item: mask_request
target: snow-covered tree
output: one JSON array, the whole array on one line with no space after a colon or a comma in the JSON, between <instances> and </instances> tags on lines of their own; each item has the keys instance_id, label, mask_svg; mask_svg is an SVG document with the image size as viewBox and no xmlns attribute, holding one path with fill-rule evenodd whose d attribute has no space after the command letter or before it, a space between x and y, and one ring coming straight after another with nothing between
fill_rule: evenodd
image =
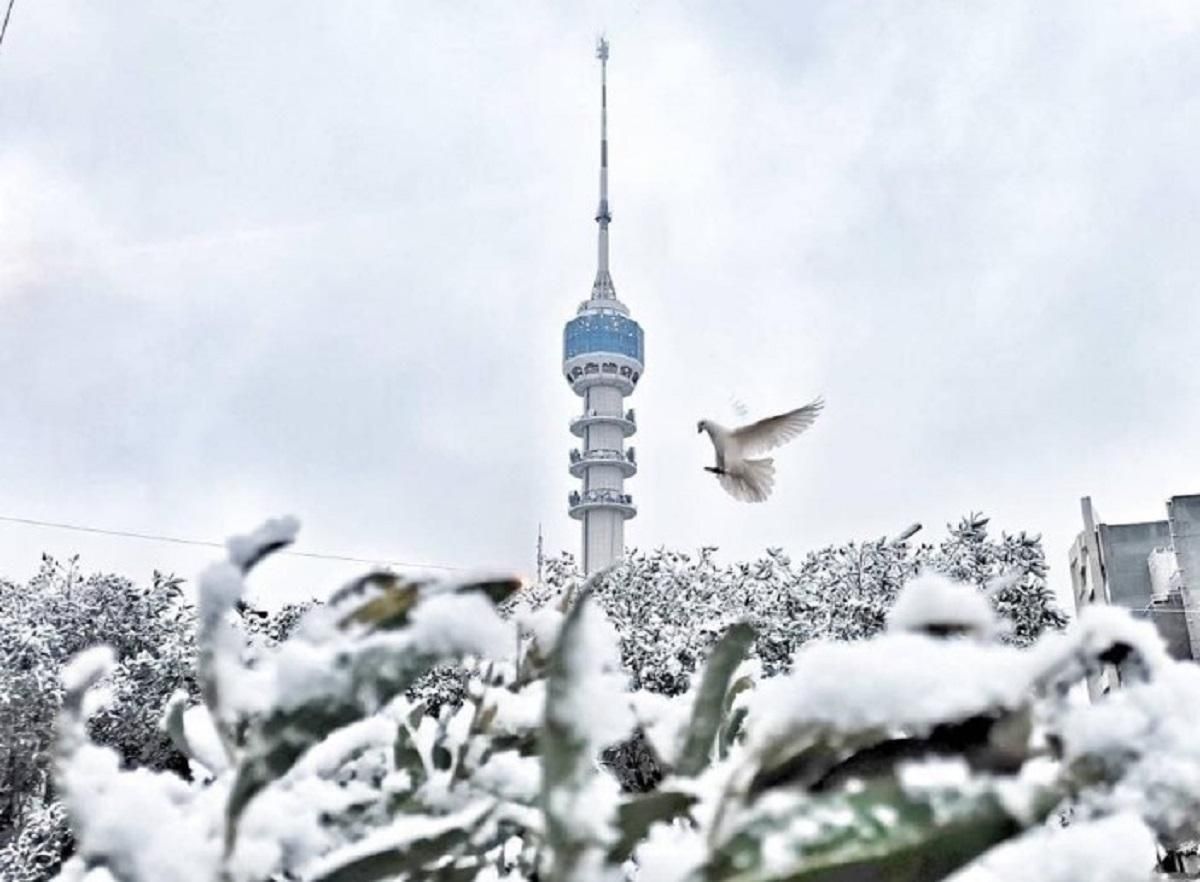
<instances>
[{"instance_id":1,"label":"snow-covered tree","mask_svg":"<svg viewBox=\"0 0 1200 882\"><path fill-rule=\"evenodd\" d=\"M756 561L718 564L715 548L702 548L696 556L663 549L633 553L598 582L596 596L620 634L623 660L637 688L672 695L686 691L697 666L717 636L735 622L751 623L757 635L752 653L768 676L786 670L797 648L815 638L854 640L880 633L901 586L919 571L935 571L974 585L990 595L1010 640L1025 646L1046 630L1061 629L1067 622L1046 582L1047 567L1039 538L1020 533L993 540L987 534L987 519L973 514L963 519L938 546L911 544L916 527L890 538L831 546L812 551L796 562L780 549L769 549ZM581 580L572 557L553 558L542 584L516 600L534 608L563 595Z\"/></svg>"},{"instance_id":2,"label":"snow-covered tree","mask_svg":"<svg viewBox=\"0 0 1200 882\"><path fill-rule=\"evenodd\" d=\"M1010 628L1008 639L1020 645L1030 645L1044 630L1062 628L1067 622L1046 582L1048 569L1040 537L1022 532L1014 534L1003 533L998 541L991 539L986 531L990 520L981 514L971 513L949 528L949 536L933 551L925 549L930 567L952 578L991 592L996 609Z\"/></svg>"},{"instance_id":3,"label":"snow-covered tree","mask_svg":"<svg viewBox=\"0 0 1200 882\"><path fill-rule=\"evenodd\" d=\"M90 718L89 731L98 743L114 747L124 764L188 774L188 761L160 725L169 697L180 690L196 698L195 612L184 596L181 579L155 573L147 587L111 574L82 574L77 558L61 562L45 556L37 575L24 585L0 579L0 718L0 879L39 882L50 878L73 844L50 772L55 720L62 702L60 670L73 655L90 646L104 644L113 648L117 663L103 685L109 700ZM247 650L251 655L270 649L286 639L310 604L289 604L270 614L243 604L238 609L239 627L248 635Z\"/></svg>"},{"instance_id":4,"label":"snow-covered tree","mask_svg":"<svg viewBox=\"0 0 1200 882\"><path fill-rule=\"evenodd\" d=\"M115 748L123 762L158 770L186 771L186 761L158 726L168 696L180 689L195 693L193 612L183 599L179 580L156 573L147 587L114 575L81 573L76 558L62 563L46 556L38 573L26 585L0 580L0 763L0 878L41 865L41 878L55 867L69 841L50 772L55 720L63 699L59 671L69 658L89 646L104 644L112 647L116 663L105 685L111 700L90 719L89 732L98 742Z\"/></svg>"}]
</instances>

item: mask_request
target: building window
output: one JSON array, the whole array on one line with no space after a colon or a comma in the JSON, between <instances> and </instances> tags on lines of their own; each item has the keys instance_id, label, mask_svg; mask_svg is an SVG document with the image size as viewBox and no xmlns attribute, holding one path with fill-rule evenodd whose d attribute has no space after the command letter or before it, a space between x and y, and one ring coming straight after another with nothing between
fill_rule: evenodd
<instances>
[{"instance_id":1,"label":"building window","mask_svg":"<svg viewBox=\"0 0 1200 882\"><path fill-rule=\"evenodd\" d=\"M643 362L644 335L641 327L633 320L618 314L590 314L579 316L567 323L564 329L564 360L588 353L611 352Z\"/></svg>"}]
</instances>

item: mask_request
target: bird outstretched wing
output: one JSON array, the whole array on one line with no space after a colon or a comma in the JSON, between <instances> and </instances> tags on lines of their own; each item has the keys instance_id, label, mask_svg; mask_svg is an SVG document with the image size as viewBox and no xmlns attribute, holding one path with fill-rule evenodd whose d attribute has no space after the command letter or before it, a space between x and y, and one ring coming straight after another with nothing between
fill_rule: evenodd
<instances>
[{"instance_id":1,"label":"bird outstretched wing","mask_svg":"<svg viewBox=\"0 0 1200 882\"><path fill-rule=\"evenodd\" d=\"M732 437L738 444L743 456L754 456L776 448L802 433L812 425L825 405L820 397L803 407L740 427L732 432Z\"/></svg>"}]
</instances>

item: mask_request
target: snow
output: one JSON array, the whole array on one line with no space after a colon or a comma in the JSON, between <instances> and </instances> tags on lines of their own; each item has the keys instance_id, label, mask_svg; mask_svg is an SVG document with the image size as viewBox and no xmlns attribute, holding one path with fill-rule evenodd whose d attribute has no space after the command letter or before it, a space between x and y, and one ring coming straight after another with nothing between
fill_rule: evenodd
<instances>
[{"instance_id":1,"label":"snow","mask_svg":"<svg viewBox=\"0 0 1200 882\"><path fill-rule=\"evenodd\" d=\"M353 665L347 663L353 655L363 658L398 659L414 654L450 658L463 655L500 656L512 651L516 644L513 626L500 618L491 602L479 594L442 593L421 600L413 609L408 626L394 631L380 631L363 636L343 631L325 632L313 627L282 644L274 655L264 658L258 670L244 671L238 694L243 707L291 709L331 695L355 694Z\"/></svg>"},{"instance_id":2,"label":"snow","mask_svg":"<svg viewBox=\"0 0 1200 882\"><path fill-rule=\"evenodd\" d=\"M965 787L971 779L971 773L964 759L958 757L930 759L901 765L898 771L898 775L901 786L909 795L914 796L928 792Z\"/></svg>"},{"instance_id":3,"label":"snow","mask_svg":"<svg viewBox=\"0 0 1200 882\"><path fill-rule=\"evenodd\" d=\"M524 803L531 803L537 798L541 785L541 763L538 757L523 757L517 751L509 750L494 754L472 776L473 782L483 790L499 797Z\"/></svg>"},{"instance_id":4,"label":"snow","mask_svg":"<svg viewBox=\"0 0 1200 882\"><path fill-rule=\"evenodd\" d=\"M491 731L501 734L517 734L535 730L541 725L545 711L546 689L544 680L534 680L515 692L502 688L489 689L484 701L495 708Z\"/></svg>"},{"instance_id":5,"label":"snow","mask_svg":"<svg viewBox=\"0 0 1200 882\"><path fill-rule=\"evenodd\" d=\"M244 591L244 584L241 570L231 562L225 561L211 564L201 574L198 580L198 606L202 627L215 628L225 614L232 610Z\"/></svg>"},{"instance_id":6,"label":"snow","mask_svg":"<svg viewBox=\"0 0 1200 882\"><path fill-rule=\"evenodd\" d=\"M264 709L270 707L286 711L332 695L350 693L351 680L345 665L336 663L340 648L338 644L316 644L293 638L281 645L276 653L264 660L258 677L250 672L247 679L260 681L253 689L253 700ZM244 690L241 694L246 695L250 690Z\"/></svg>"},{"instance_id":7,"label":"snow","mask_svg":"<svg viewBox=\"0 0 1200 882\"><path fill-rule=\"evenodd\" d=\"M225 750L210 714L205 706L199 705L186 709L183 715L183 732L192 756L212 773L219 774L227 768L228 760Z\"/></svg>"},{"instance_id":8,"label":"snow","mask_svg":"<svg viewBox=\"0 0 1200 882\"><path fill-rule=\"evenodd\" d=\"M1171 840L1193 837L1195 820L1200 814L1200 678L1200 668L1193 664L1175 663L1158 670L1151 682L1134 684L1109 694L1102 702L1077 708L1060 724L1066 761L1099 767L1107 777L1118 779L1111 788L1092 788L1080 804L1084 813L1136 811L1161 835Z\"/></svg>"},{"instance_id":9,"label":"snow","mask_svg":"<svg viewBox=\"0 0 1200 882\"><path fill-rule=\"evenodd\" d=\"M1158 671L1172 664L1163 640L1152 623L1134 619L1123 609L1102 605L1090 605L1079 614L1077 632L1081 648L1085 653L1093 655L1114 643L1120 642L1132 647L1150 672Z\"/></svg>"},{"instance_id":10,"label":"snow","mask_svg":"<svg viewBox=\"0 0 1200 882\"><path fill-rule=\"evenodd\" d=\"M412 611L410 625L405 631L415 645L428 652L445 656L472 654L499 659L511 653L515 646L515 634L511 625L500 618L493 603L479 593L448 593L435 595L421 601Z\"/></svg>"},{"instance_id":11,"label":"snow","mask_svg":"<svg viewBox=\"0 0 1200 882\"><path fill-rule=\"evenodd\" d=\"M229 538L226 543L230 562L243 572L263 554L264 550L293 543L300 527L300 522L293 516L285 516L280 518L268 520L251 533Z\"/></svg>"},{"instance_id":12,"label":"snow","mask_svg":"<svg viewBox=\"0 0 1200 882\"><path fill-rule=\"evenodd\" d=\"M73 858L64 865L59 876L56 877L55 882L121 882L109 872L107 868L101 866L88 870L85 864L77 858Z\"/></svg>"},{"instance_id":13,"label":"snow","mask_svg":"<svg viewBox=\"0 0 1200 882\"><path fill-rule=\"evenodd\" d=\"M1060 771L1058 764L1047 756L1027 761L1016 777L997 777L993 783L993 788L1001 804L1010 816L1027 825L1035 823L1044 814L1047 795L1055 785Z\"/></svg>"},{"instance_id":14,"label":"snow","mask_svg":"<svg viewBox=\"0 0 1200 882\"><path fill-rule=\"evenodd\" d=\"M60 676L64 689L69 693L78 693L93 686L96 682L109 674L116 665L116 656L109 646L96 646L80 652L63 667Z\"/></svg>"},{"instance_id":15,"label":"snow","mask_svg":"<svg viewBox=\"0 0 1200 882\"><path fill-rule=\"evenodd\" d=\"M480 801L458 812L438 817L408 815L354 843L310 864L306 869L306 877L318 877L326 875L353 862L379 852L405 848L422 839L430 838L453 829L470 829L480 822L493 808L490 802Z\"/></svg>"},{"instance_id":16,"label":"snow","mask_svg":"<svg viewBox=\"0 0 1200 882\"><path fill-rule=\"evenodd\" d=\"M1135 814L1123 813L1092 822L1075 823L1065 828L1045 827L1034 830L1015 840L1000 846L950 878L949 882L1122 882L1147 882L1151 877L1156 855L1154 836Z\"/></svg>"},{"instance_id":17,"label":"snow","mask_svg":"<svg viewBox=\"0 0 1200 882\"><path fill-rule=\"evenodd\" d=\"M1023 577L1022 570L1016 566L986 581L983 589L987 595L993 597L1020 583Z\"/></svg>"},{"instance_id":18,"label":"snow","mask_svg":"<svg viewBox=\"0 0 1200 882\"><path fill-rule=\"evenodd\" d=\"M934 639L910 633L889 633L869 640L847 643L818 641L805 646L796 654L792 673L762 682L749 700L753 722L750 734L755 743L764 743L802 726L823 725L843 729L908 727L924 731L948 719L960 719L995 709L1018 707L1025 699L1038 661L1033 655L1010 647L957 640Z\"/></svg>"},{"instance_id":19,"label":"snow","mask_svg":"<svg viewBox=\"0 0 1200 882\"><path fill-rule=\"evenodd\" d=\"M616 630L596 602L585 601L573 639L563 652L571 688L555 711L556 718L569 726L596 752L626 737L633 728L635 721L626 692L627 677L622 669Z\"/></svg>"},{"instance_id":20,"label":"snow","mask_svg":"<svg viewBox=\"0 0 1200 882\"><path fill-rule=\"evenodd\" d=\"M325 820L355 805L368 804L374 800L375 793L371 788L352 783L344 786L312 776L289 776L286 780L268 789L250 803L239 821L237 844L229 866L232 882L260 882L271 877L285 866L303 866L316 860L339 844L339 838Z\"/></svg>"},{"instance_id":21,"label":"snow","mask_svg":"<svg viewBox=\"0 0 1200 882\"><path fill-rule=\"evenodd\" d=\"M298 779L309 775L325 777L335 774L339 768L355 756L374 749L390 749L397 737L398 727L396 722L380 713L358 721L333 732L306 752L287 774L290 779Z\"/></svg>"},{"instance_id":22,"label":"snow","mask_svg":"<svg viewBox=\"0 0 1200 882\"><path fill-rule=\"evenodd\" d=\"M382 780L380 787L383 792L390 795L401 795L409 793L413 790L415 783L412 772L407 769L401 769L390 773Z\"/></svg>"},{"instance_id":23,"label":"snow","mask_svg":"<svg viewBox=\"0 0 1200 882\"><path fill-rule=\"evenodd\" d=\"M574 839L595 845L606 846L616 841L617 833L614 823L620 798L620 787L613 776L597 772L568 787L559 787L552 790L546 807L547 813L566 825ZM576 880L590 880L584 871L577 868L571 879Z\"/></svg>"},{"instance_id":24,"label":"snow","mask_svg":"<svg viewBox=\"0 0 1200 882\"><path fill-rule=\"evenodd\" d=\"M668 765L674 765L686 739L686 730L691 718L697 685L690 692L679 696L668 696L641 690L629 696L637 722L657 754Z\"/></svg>"},{"instance_id":25,"label":"snow","mask_svg":"<svg viewBox=\"0 0 1200 882\"><path fill-rule=\"evenodd\" d=\"M890 632L919 632L937 626L961 629L970 635L987 639L997 630L997 618L987 598L975 588L935 573L925 573L907 582L900 591L887 619L887 627Z\"/></svg>"},{"instance_id":26,"label":"snow","mask_svg":"<svg viewBox=\"0 0 1200 882\"><path fill-rule=\"evenodd\" d=\"M175 882L210 882L215 876L221 850L217 832L220 812L202 813L189 811L192 793L188 785L176 776L139 770L120 772L118 754L106 748L84 743L63 763L60 780L68 802L80 855L88 860L107 864L118 878Z\"/></svg>"},{"instance_id":27,"label":"snow","mask_svg":"<svg viewBox=\"0 0 1200 882\"><path fill-rule=\"evenodd\" d=\"M571 732L572 738L585 753L597 758L602 749L624 738L633 730L634 718L626 691L627 677L622 669L615 628L596 602L586 595L574 612L578 616L573 628L560 634L559 647L566 674L566 690L550 692L546 707L547 718ZM554 786L548 794L547 813L571 831L572 838L594 844L604 844L614 841L616 834L613 823L620 796L619 785L613 776L602 772L594 766L584 774L577 773L569 786ZM598 879L603 877L600 867L588 865L574 867L571 879ZM584 855L585 863L601 852L590 848ZM571 639L562 646L564 635Z\"/></svg>"},{"instance_id":28,"label":"snow","mask_svg":"<svg viewBox=\"0 0 1200 882\"><path fill-rule=\"evenodd\" d=\"M1169 661L1156 630L1148 623L1136 621L1120 610L1093 608L1086 611L1068 635L1048 635L1028 652L997 644L931 638L898 630L861 642L818 641L806 645L795 655L792 673L763 682L750 700L758 742L799 725L826 725L844 729L909 727L921 731L947 719L960 719L991 710L1018 707L1027 700L1032 686L1051 667L1051 663L1079 652L1093 656L1118 640L1130 644L1142 655L1151 670L1161 670ZM908 611L945 609L944 601L959 587L927 582L927 598L913 601Z\"/></svg>"},{"instance_id":29,"label":"snow","mask_svg":"<svg viewBox=\"0 0 1200 882\"><path fill-rule=\"evenodd\" d=\"M532 635L534 643L545 655L555 643L564 618L563 613L548 605L532 611L521 609L514 617L519 626L526 632Z\"/></svg>"}]
</instances>

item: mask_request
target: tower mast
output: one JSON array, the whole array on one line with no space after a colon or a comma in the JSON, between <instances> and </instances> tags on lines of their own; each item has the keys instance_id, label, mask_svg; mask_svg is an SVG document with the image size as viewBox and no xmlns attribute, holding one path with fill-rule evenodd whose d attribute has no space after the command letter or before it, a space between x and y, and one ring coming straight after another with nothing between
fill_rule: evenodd
<instances>
[{"instance_id":1,"label":"tower mast","mask_svg":"<svg viewBox=\"0 0 1200 882\"><path fill-rule=\"evenodd\" d=\"M607 86L606 79L609 44L602 35L597 41L596 56L601 61L601 118L599 203L595 219L598 224L598 266L592 294L595 299L616 297L615 290L609 270L609 227L611 216L608 199L608 151L607 128Z\"/></svg>"},{"instance_id":2,"label":"tower mast","mask_svg":"<svg viewBox=\"0 0 1200 882\"><path fill-rule=\"evenodd\" d=\"M542 525L539 521L538 529L536 561L537 579L537 584L541 585L543 581L544 557L543 536Z\"/></svg>"}]
</instances>

